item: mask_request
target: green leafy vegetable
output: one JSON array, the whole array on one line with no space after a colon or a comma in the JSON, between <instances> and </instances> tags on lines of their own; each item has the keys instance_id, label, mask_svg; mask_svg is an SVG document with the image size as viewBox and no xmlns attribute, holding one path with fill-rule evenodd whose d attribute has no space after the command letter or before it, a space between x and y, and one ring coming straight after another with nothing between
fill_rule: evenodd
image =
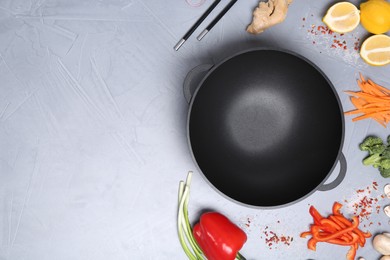
<instances>
[{"instance_id":1,"label":"green leafy vegetable","mask_svg":"<svg viewBox=\"0 0 390 260\"><path fill-rule=\"evenodd\" d=\"M379 137L375 136L367 136L359 146L360 150L369 152L369 155L363 159L363 164L367 166L371 165L379 170L380 174L385 178L389 178L390 176L390 135L387 139L387 144L385 144L383 140Z\"/></svg>"}]
</instances>

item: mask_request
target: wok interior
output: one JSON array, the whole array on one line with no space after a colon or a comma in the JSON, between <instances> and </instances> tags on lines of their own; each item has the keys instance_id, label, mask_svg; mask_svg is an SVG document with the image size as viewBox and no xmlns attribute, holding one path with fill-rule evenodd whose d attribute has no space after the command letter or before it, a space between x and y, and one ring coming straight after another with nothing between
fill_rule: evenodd
<instances>
[{"instance_id":1,"label":"wok interior","mask_svg":"<svg viewBox=\"0 0 390 260\"><path fill-rule=\"evenodd\" d=\"M335 164L341 146L343 131L343 123L339 102L329 82L319 71L306 61L294 55L284 52L268 50L257 50L238 55L224 62L208 75L195 95L190 108L189 129L189 138L194 157L201 171L211 184L221 192L236 201L255 206L276 206L286 204L299 199L314 191L319 184L323 183Z\"/></svg>"}]
</instances>

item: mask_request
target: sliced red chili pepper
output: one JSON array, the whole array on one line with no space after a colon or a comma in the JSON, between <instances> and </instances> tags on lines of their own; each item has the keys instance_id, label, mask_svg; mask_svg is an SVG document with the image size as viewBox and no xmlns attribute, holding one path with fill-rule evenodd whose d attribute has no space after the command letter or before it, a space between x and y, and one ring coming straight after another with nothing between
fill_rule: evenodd
<instances>
[{"instance_id":1,"label":"sliced red chili pepper","mask_svg":"<svg viewBox=\"0 0 390 260\"><path fill-rule=\"evenodd\" d=\"M338 231L332 234L324 236L318 236L318 231L317 234L315 234L313 232L313 237L317 239L319 241L326 241L330 239L336 238L344 234L353 230L353 229L358 227L359 223L358 217L354 216L352 226L349 227L343 230Z\"/></svg>"},{"instance_id":2,"label":"sliced red chili pepper","mask_svg":"<svg viewBox=\"0 0 390 260\"><path fill-rule=\"evenodd\" d=\"M307 245L308 245L308 249L315 251L316 251L316 245L318 241L316 239L312 238L310 238Z\"/></svg>"},{"instance_id":3,"label":"sliced red chili pepper","mask_svg":"<svg viewBox=\"0 0 390 260\"><path fill-rule=\"evenodd\" d=\"M309 211L313 219L313 223L310 227L310 231L301 233L301 237L305 237L311 234L312 236L308 243L308 249L315 250L317 242L325 242L345 246L350 246L347 256L347 260L352 260L356 257L356 252L359 246L364 246L367 237L371 237L371 233L367 232L363 232L358 228L359 224L359 218L355 216L350 220L345 217L340 211L342 206L339 202L335 202L332 208L332 215L330 215L326 218L322 217L316 209L312 205Z\"/></svg>"},{"instance_id":4,"label":"sliced red chili pepper","mask_svg":"<svg viewBox=\"0 0 390 260\"><path fill-rule=\"evenodd\" d=\"M335 216L334 215L330 215L332 216L329 216L329 220L330 219L339 225L341 228L342 229L346 228L347 226Z\"/></svg>"},{"instance_id":5,"label":"sliced red chili pepper","mask_svg":"<svg viewBox=\"0 0 390 260\"><path fill-rule=\"evenodd\" d=\"M324 218L322 216L314 206L312 206L309 208L309 212L313 218L315 224L318 225L320 224L320 220Z\"/></svg>"},{"instance_id":6,"label":"sliced red chili pepper","mask_svg":"<svg viewBox=\"0 0 390 260\"><path fill-rule=\"evenodd\" d=\"M300 235L301 238L305 238L309 235L311 235L313 234L309 231L305 231L307 232L302 232Z\"/></svg>"},{"instance_id":7,"label":"sliced red chili pepper","mask_svg":"<svg viewBox=\"0 0 390 260\"><path fill-rule=\"evenodd\" d=\"M340 202L336 202L333 204L332 211L334 215L341 215L340 209L342 208L342 204L338 203Z\"/></svg>"},{"instance_id":8,"label":"sliced red chili pepper","mask_svg":"<svg viewBox=\"0 0 390 260\"><path fill-rule=\"evenodd\" d=\"M329 218L331 220L335 222L336 224L337 222L338 227L339 225L341 229L344 229L348 227L335 216L334 215L330 215ZM349 240L352 240L352 236L348 233L347 233L342 236L348 237Z\"/></svg>"},{"instance_id":9,"label":"sliced red chili pepper","mask_svg":"<svg viewBox=\"0 0 390 260\"><path fill-rule=\"evenodd\" d=\"M339 215L335 215L337 216L333 216L347 227L350 227L352 225L351 221L344 217L345 216Z\"/></svg>"},{"instance_id":10,"label":"sliced red chili pepper","mask_svg":"<svg viewBox=\"0 0 390 260\"><path fill-rule=\"evenodd\" d=\"M352 244L346 256L347 260L354 260L356 255L357 248L357 244L355 243L353 246Z\"/></svg>"},{"instance_id":11,"label":"sliced red chili pepper","mask_svg":"<svg viewBox=\"0 0 390 260\"><path fill-rule=\"evenodd\" d=\"M339 245L353 245L357 243L359 239L359 236L355 234L351 234L352 238L353 239L346 241L339 239L335 238L337 239L331 239L326 242Z\"/></svg>"},{"instance_id":12,"label":"sliced red chili pepper","mask_svg":"<svg viewBox=\"0 0 390 260\"><path fill-rule=\"evenodd\" d=\"M331 220L326 218L325 218L321 220L320 219L320 223L324 226L327 226L331 231L332 232L338 231L342 229L338 224Z\"/></svg>"}]
</instances>

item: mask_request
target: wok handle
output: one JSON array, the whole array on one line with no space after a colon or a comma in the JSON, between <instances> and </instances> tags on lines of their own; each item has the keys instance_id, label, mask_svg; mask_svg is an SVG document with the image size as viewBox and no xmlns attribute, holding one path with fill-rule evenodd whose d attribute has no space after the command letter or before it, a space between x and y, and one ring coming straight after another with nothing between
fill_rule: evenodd
<instances>
[{"instance_id":1,"label":"wok handle","mask_svg":"<svg viewBox=\"0 0 390 260\"><path fill-rule=\"evenodd\" d=\"M188 103L190 103L191 99L197 88L200 83L204 77L210 70L214 65L212 64L203 64L195 67L189 71L184 81L183 86L184 96Z\"/></svg>"},{"instance_id":2,"label":"wok handle","mask_svg":"<svg viewBox=\"0 0 390 260\"><path fill-rule=\"evenodd\" d=\"M324 184L321 186L320 186L318 190L323 191L327 191L333 189L339 185L343 180L346 174L347 168L347 164L345 156L344 157L343 153L340 153L339 161L340 165L340 170L338 175L335 180L330 183L326 184Z\"/></svg>"}]
</instances>

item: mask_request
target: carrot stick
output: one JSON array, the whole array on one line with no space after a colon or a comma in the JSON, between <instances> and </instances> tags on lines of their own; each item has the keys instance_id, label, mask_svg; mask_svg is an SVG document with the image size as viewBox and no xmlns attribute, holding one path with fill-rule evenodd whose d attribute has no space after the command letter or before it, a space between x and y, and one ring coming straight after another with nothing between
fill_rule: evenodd
<instances>
[{"instance_id":1,"label":"carrot stick","mask_svg":"<svg viewBox=\"0 0 390 260\"><path fill-rule=\"evenodd\" d=\"M365 106L366 105L371 104L364 100L364 99L352 96L351 98L350 96L350 99L352 103L356 108L360 108Z\"/></svg>"},{"instance_id":2,"label":"carrot stick","mask_svg":"<svg viewBox=\"0 0 390 260\"><path fill-rule=\"evenodd\" d=\"M360 79L363 83L364 82L366 81L362 74L360 73L359 72L360 78Z\"/></svg>"},{"instance_id":3,"label":"carrot stick","mask_svg":"<svg viewBox=\"0 0 390 260\"><path fill-rule=\"evenodd\" d=\"M375 116L379 116L380 115L388 113L385 111L378 111L380 112L375 112L359 116L352 119L353 122L364 119Z\"/></svg>"},{"instance_id":4,"label":"carrot stick","mask_svg":"<svg viewBox=\"0 0 390 260\"><path fill-rule=\"evenodd\" d=\"M364 98L369 101L372 100L382 101L386 100L390 100L390 96L382 97L374 96L368 93L362 92L345 91L344 92L353 96Z\"/></svg>"},{"instance_id":5,"label":"carrot stick","mask_svg":"<svg viewBox=\"0 0 390 260\"><path fill-rule=\"evenodd\" d=\"M381 108L375 107L371 107L365 108L363 107L358 109L346 112L344 113L348 115L353 114L363 113L364 114L369 113L382 112L386 112L388 113L389 108L385 107L379 107Z\"/></svg>"},{"instance_id":6,"label":"carrot stick","mask_svg":"<svg viewBox=\"0 0 390 260\"><path fill-rule=\"evenodd\" d=\"M359 78L356 82L360 89L360 91L345 91L346 94L350 95L351 104L352 103L356 109L344 112L345 115L350 115L361 114L363 115L353 118L352 121L355 122L364 119L370 118L374 120L386 128L388 123L390 122L390 90L376 83L370 79L365 79L361 73L359 73Z\"/></svg>"},{"instance_id":7,"label":"carrot stick","mask_svg":"<svg viewBox=\"0 0 390 260\"><path fill-rule=\"evenodd\" d=\"M382 92L382 94L387 95L387 96L390 95L390 90L376 83L369 79L368 82L371 86L378 90Z\"/></svg>"}]
</instances>

